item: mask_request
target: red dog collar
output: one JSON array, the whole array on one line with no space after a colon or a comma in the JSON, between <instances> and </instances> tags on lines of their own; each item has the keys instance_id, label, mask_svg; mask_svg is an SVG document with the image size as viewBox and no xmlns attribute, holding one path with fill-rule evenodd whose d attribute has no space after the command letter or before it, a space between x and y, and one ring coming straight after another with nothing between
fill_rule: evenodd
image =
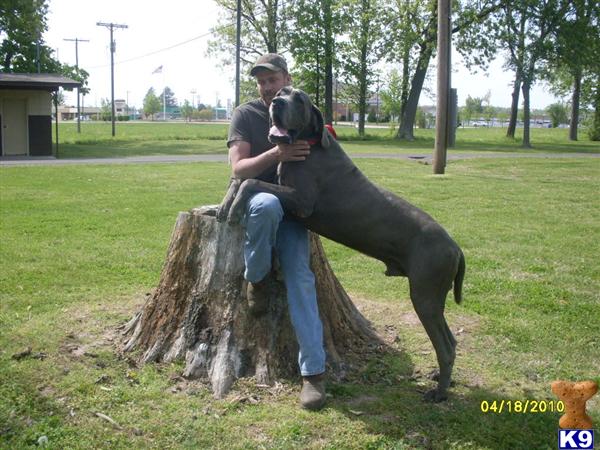
<instances>
[{"instance_id":1,"label":"red dog collar","mask_svg":"<svg viewBox=\"0 0 600 450\"><path fill-rule=\"evenodd\" d=\"M330 124L325 124L325 126L331 135L337 140L337 135L332 125ZM308 140L309 145L316 145L318 142L319 144L320 139L316 138L315 138Z\"/></svg>"}]
</instances>

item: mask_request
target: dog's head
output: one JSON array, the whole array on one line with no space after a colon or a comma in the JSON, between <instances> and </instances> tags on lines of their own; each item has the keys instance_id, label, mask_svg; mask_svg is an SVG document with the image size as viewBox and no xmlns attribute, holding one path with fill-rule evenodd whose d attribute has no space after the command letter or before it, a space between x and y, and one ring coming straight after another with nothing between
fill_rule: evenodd
<instances>
[{"instance_id":1,"label":"dog's head","mask_svg":"<svg viewBox=\"0 0 600 450\"><path fill-rule=\"evenodd\" d=\"M309 96L305 92L288 86L281 89L274 98L270 106L270 118L272 126L270 130L269 141L275 144L280 143L292 143L300 139L309 140L317 139L323 147L329 147L329 136L327 131L324 126L324 121L321 112L312 103Z\"/></svg>"}]
</instances>

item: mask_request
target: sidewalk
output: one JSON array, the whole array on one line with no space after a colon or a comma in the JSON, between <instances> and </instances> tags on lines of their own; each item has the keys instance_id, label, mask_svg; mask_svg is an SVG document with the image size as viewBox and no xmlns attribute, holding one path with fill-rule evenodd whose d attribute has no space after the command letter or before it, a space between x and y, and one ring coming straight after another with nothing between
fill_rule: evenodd
<instances>
[{"instance_id":1,"label":"sidewalk","mask_svg":"<svg viewBox=\"0 0 600 450\"><path fill-rule=\"evenodd\" d=\"M228 156L224 154L208 154L206 155L170 155L140 156L116 158L72 158L58 159L51 157L0 157L0 166L24 166L47 165L68 165L109 164L133 164L166 163L215 162L228 162ZM600 153L531 153L521 152L517 153L485 152L450 152L446 158L450 161L454 160L482 158L600 158ZM353 159L391 159L412 160L426 162L431 162L433 156L432 153L399 154L387 153L358 153L348 154Z\"/></svg>"}]
</instances>

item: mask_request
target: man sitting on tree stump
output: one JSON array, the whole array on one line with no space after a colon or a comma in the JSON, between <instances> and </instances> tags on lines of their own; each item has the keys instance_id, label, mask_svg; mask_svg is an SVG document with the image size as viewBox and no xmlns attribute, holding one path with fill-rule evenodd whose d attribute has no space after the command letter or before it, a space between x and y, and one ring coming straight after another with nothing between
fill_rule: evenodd
<instances>
[{"instance_id":1,"label":"man sitting on tree stump","mask_svg":"<svg viewBox=\"0 0 600 450\"><path fill-rule=\"evenodd\" d=\"M275 249L285 282L289 311L299 346L299 364L303 382L300 398L301 405L305 408L315 410L322 408L326 400L324 383L325 357L323 342L323 330L318 309L314 275L310 268L310 254L308 232L303 225L286 216L278 198L269 193L258 193L249 199L244 220L245 230L244 252L245 266L244 278L248 281L247 296L251 313L257 316L264 314L268 307L268 293L273 282L271 271L273 253ZM260 57L249 73L256 78L260 98L244 104L234 110L228 134L228 147L233 176L240 179L253 178L277 184L277 165L281 162L303 161L310 152L310 145L305 141L273 146L268 140L269 128L269 107L278 90L292 83L285 59L277 54L269 53Z\"/></svg>"}]
</instances>

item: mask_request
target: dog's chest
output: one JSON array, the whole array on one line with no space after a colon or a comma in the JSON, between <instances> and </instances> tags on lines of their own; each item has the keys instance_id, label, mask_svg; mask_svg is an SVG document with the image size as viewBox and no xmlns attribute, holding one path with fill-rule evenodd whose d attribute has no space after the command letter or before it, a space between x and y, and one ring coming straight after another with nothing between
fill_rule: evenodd
<instances>
[{"instance_id":1,"label":"dog's chest","mask_svg":"<svg viewBox=\"0 0 600 450\"><path fill-rule=\"evenodd\" d=\"M291 164L300 164L298 163L288 163L280 162L277 167L277 184L284 186L289 186L291 178L293 175L294 168Z\"/></svg>"}]
</instances>

